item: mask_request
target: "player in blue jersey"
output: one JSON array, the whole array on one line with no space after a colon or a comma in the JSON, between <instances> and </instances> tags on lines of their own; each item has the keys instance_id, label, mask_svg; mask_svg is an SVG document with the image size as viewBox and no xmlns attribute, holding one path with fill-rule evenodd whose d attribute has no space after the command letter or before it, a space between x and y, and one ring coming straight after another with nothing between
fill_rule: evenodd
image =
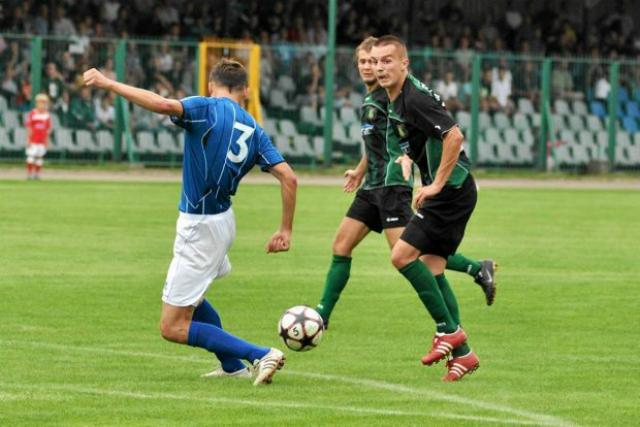
<instances>
[{"instance_id":1,"label":"player in blue jersey","mask_svg":"<svg viewBox=\"0 0 640 427\"><path fill-rule=\"evenodd\" d=\"M256 164L274 175L280 181L283 207L280 228L269 240L266 246L267 252L280 252L289 250L296 199L297 180L293 171L273 145L264 131L240 105L247 97L247 71L238 61L223 59L213 69L209 78L210 97L193 96L180 100L168 99L148 91L123 84L107 78L94 68L83 73L85 85L109 90L150 111L168 115L175 124L185 129L182 194L180 200L173 259L170 265L162 296L163 306L160 327L162 336L169 341L202 348L214 353L221 362L221 368L205 375L212 377L228 376L251 377L251 371L255 372L254 384L270 383L275 372L284 365L284 355L279 349L257 346L223 331L219 315L204 297L211 282L229 273L231 265L227 254L235 237L235 221L230 202L242 177ZM251 370L244 364L243 359L254 365Z\"/></svg>"}]
</instances>

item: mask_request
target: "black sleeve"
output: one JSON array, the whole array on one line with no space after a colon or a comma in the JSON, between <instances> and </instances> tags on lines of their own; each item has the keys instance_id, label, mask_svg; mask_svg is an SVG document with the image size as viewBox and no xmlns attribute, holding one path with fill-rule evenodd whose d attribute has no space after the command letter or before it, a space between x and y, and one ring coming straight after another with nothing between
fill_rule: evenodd
<instances>
[{"instance_id":1,"label":"black sleeve","mask_svg":"<svg viewBox=\"0 0 640 427\"><path fill-rule=\"evenodd\" d=\"M410 114L411 123L427 135L432 135L442 140L445 133L457 125L457 124L445 107L443 102L426 93L418 92L408 100L407 110Z\"/></svg>"}]
</instances>

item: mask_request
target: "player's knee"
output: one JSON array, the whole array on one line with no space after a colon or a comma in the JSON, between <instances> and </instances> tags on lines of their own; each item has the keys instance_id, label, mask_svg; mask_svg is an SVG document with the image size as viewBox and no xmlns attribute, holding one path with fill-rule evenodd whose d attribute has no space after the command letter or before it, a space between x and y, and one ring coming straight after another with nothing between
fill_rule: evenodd
<instances>
[{"instance_id":1,"label":"player's knee","mask_svg":"<svg viewBox=\"0 0 640 427\"><path fill-rule=\"evenodd\" d=\"M407 254L398 249L395 245L391 252L391 263L396 269L400 269L404 267L413 261Z\"/></svg>"},{"instance_id":2,"label":"player's knee","mask_svg":"<svg viewBox=\"0 0 640 427\"><path fill-rule=\"evenodd\" d=\"M186 343L188 338L188 328L183 327L183 325L169 322L164 319L162 319L160 323L160 329L161 335L165 340L178 343Z\"/></svg>"},{"instance_id":3,"label":"player's knee","mask_svg":"<svg viewBox=\"0 0 640 427\"><path fill-rule=\"evenodd\" d=\"M337 235L333 243L332 250L334 255L345 256L347 257L351 255L353 248L352 244L345 238L343 236Z\"/></svg>"}]
</instances>

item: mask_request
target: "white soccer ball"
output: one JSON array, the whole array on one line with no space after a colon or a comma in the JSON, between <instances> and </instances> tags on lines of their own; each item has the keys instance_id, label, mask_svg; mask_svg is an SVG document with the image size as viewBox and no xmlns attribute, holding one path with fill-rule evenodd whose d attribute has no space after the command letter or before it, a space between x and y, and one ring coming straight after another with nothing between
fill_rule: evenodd
<instances>
[{"instance_id":1,"label":"white soccer ball","mask_svg":"<svg viewBox=\"0 0 640 427\"><path fill-rule=\"evenodd\" d=\"M308 306L300 305L287 309L281 318L278 326L279 334L283 339L288 348L295 351L307 351L317 346L321 339L324 329L323 321L319 313Z\"/></svg>"}]
</instances>

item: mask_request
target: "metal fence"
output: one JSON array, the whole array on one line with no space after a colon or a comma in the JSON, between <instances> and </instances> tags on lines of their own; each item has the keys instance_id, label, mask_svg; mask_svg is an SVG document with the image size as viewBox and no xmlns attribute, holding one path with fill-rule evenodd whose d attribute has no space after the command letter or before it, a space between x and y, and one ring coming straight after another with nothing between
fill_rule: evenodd
<instances>
[{"instance_id":1,"label":"metal fence","mask_svg":"<svg viewBox=\"0 0 640 427\"><path fill-rule=\"evenodd\" d=\"M502 53L478 54L470 50L442 52L425 49L410 52L411 72L441 95L466 136L465 147L476 166L492 168L518 168L583 171L640 169L640 62L576 58L548 58ZM198 93L198 42L163 40L65 38L0 34L0 159L22 160L26 136L22 116L32 108L32 100L37 93L46 92L52 100L54 128L49 148L49 160L93 162L114 161L177 166L181 160L182 138L180 129L172 125L167 117L147 112L105 92L82 87L81 73L93 65L116 79L171 97L180 98ZM361 153L359 114L364 88L359 79L351 48L337 48L334 69L334 96L330 99L324 95L326 47L282 44L261 46L261 72L260 97L264 115L263 126L275 144L292 163L315 165L325 162L325 153L330 153L333 162L353 162ZM332 126L329 139L323 137L327 105L331 105Z\"/></svg>"}]
</instances>

